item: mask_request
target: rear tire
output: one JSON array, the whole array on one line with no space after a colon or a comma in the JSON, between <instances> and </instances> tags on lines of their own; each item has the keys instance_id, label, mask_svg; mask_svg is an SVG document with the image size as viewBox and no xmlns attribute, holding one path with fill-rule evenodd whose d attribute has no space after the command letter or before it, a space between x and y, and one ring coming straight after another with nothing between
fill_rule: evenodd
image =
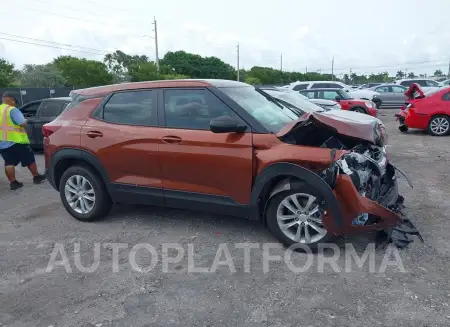
<instances>
[{"instance_id":1,"label":"rear tire","mask_svg":"<svg viewBox=\"0 0 450 327\"><path fill-rule=\"evenodd\" d=\"M444 136L449 134L450 130L450 120L448 116L444 115L436 115L431 118L428 127L428 133L433 136Z\"/></svg>"},{"instance_id":2,"label":"rear tire","mask_svg":"<svg viewBox=\"0 0 450 327\"><path fill-rule=\"evenodd\" d=\"M291 189L278 193L269 199L266 212L266 218L268 227L271 233L282 243L287 246L297 244L301 244L308 247L312 250L316 250L319 244L328 242L333 238L328 232L325 227L321 222L323 218L323 211L327 209L322 203L323 198L317 190L307 184L303 184ZM310 205L307 205L308 200Z\"/></svg>"},{"instance_id":3,"label":"rear tire","mask_svg":"<svg viewBox=\"0 0 450 327\"><path fill-rule=\"evenodd\" d=\"M405 125L401 125L397 128L399 128L400 132L405 133L408 131L408 127Z\"/></svg>"},{"instance_id":4,"label":"rear tire","mask_svg":"<svg viewBox=\"0 0 450 327\"><path fill-rule=\"evenodd\" d=\"M61 178L59 188L61 200L65 208L72 216L78 220L86 222L97 220L106 217L111 209L112 203L107 190L101 178L90 168L82 166L72 166L65 171Z\"/></svg>"}]
</instances>

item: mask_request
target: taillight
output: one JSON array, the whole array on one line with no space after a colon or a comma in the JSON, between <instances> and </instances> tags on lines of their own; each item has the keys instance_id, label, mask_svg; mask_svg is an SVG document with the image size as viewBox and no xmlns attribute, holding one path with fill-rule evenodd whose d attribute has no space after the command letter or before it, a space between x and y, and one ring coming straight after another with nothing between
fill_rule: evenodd
<instances>
[{"instance_id":1,"label":"taillight","mask_svg":"<svg viewBox=\"0 0 450 327\"><path fill-rule=\"evenodd\" d=\"M48 125L44 125L42 128L42 132L44 137L48 137L58 130L62 126Z\"/></svg>"}]
</instances>

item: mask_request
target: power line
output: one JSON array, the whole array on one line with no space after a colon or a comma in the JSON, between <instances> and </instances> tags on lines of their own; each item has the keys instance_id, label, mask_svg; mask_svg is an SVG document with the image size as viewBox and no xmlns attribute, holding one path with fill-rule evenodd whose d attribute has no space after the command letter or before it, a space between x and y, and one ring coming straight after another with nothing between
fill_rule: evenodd
<instances>
[{"instance_id":1,"label":"power line","mask_svg":"<svg viewBox=\"0 0 450 327\"><path fill-rule=\"evenodd\" d=\"M119 25L111 23L100 21L91 20L77 17L60 14L59 13L49 12L34 8L29 8L24 6L18 5L22 8L26 10L31 11L39 12L43 14L52 16L61 17L77 21L81 21L97 25L103 25L114 26L115 28L120 27L128 27L125 25ZM142 37L142 35L133 34L135 35L133 36Z\"/></svg>"},{"instance_id":2,"label":"power line","mask_svg":"<svg viewBox=\"0 0 450 327\"><path fill-rule=\"evenodd\" d=\"M12 34L1 32L0 33L2 35L4 35L12 37L18 38L35 41L42 42L44 42L60 46L68 47L73 48L78 48L95 51L109 53L113 51L99 49L86 47L69 44L60 43L52 41L50 41L34 38L21 36L19 35Z\"/></svg>"},{"instance_id":3,"label":"power line","mask_svg":"<svg viewBox=\"0 0 450 327\"><path fill-rule=\"evenodd\" d=\"M36 43L34 42L30 42L12 39L8 38L0 37L0 40L6 40L8 41L32 45L45 47L59 49L70 51L78 52L104 56L106 54L102 53L98 53L90 51L79 50L75 49L69 49L53 45L43 44Z\"/></svg>"}]
</instances>

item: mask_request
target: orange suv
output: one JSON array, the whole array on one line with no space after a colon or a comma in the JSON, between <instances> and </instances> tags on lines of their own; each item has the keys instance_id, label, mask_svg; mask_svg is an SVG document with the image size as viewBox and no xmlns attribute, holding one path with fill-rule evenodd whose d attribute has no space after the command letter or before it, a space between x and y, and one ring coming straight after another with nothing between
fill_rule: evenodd
<instances>
[{"instance_id":1,"label":"orange suv","mask_svg":"<svg viewBox=\"0 0 450 327\"><path fill-rule=\"evenodd\" d=\"M144 204L205 211L248 218L264 222L279 241L287 245L302 244L314 247L339 235L375 230L379 231L398 246L404 247L414 239L410 236L418 233L413 224L401 215L403 199L398 193L395 167L388 162L385 149L386 133L380 121L344 117L332 112L311 112L298 117L291 108L261 90L240 82L223 80L172 80L121 84L77 90L71 93L72 101L59 117L43 127L45 158L48 180L60 194L63 205L72 216L82 221L90 221L106 216L114 203Z\"/></svg>"}]
</instances>

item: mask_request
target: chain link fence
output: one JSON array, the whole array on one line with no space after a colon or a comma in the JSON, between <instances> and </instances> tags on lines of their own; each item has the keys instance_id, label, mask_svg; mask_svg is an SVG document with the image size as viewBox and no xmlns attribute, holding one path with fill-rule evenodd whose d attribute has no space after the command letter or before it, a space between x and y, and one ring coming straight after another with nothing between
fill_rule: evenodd
<instances>
[{"instance_id":1,"label":"chain link fence","mask_svg":"<svg viewBox=\"0 0 450 327\"><path fill-rule=\"evenodd\" d=\"M71 87L65 87L61 88L0 88L0 95L7 91L12 93L17 97L15 98L20 102L17 106L21 106L32 101L34 101L48 98L63 97L68 97L70 92L74 89Z\"/></svg>"}]
</instances>

